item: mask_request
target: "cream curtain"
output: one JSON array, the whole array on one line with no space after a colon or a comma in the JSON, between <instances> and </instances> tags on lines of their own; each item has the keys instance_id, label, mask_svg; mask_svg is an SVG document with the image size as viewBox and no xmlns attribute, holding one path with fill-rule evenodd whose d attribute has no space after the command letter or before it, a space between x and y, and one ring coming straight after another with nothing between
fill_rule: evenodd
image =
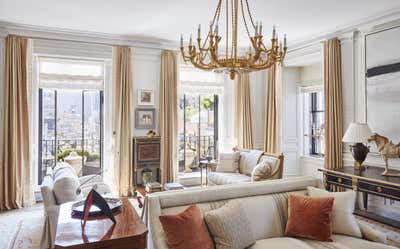
<instances>
[{"instance_id":1,"label":"cream curtain","mask_svg":"<svg viewBox=\"0 0 400 249\"><path fill-rule=\"evenodd\" d=\"M132 121L132 115L133 111L132 102L133 86L132 79L131 56L131 49L128 47L117 46L113 48L114 77L113 84L113 133L114 163L117 188L120 196L129 196L133 194L133 180L132 157L132 138L131 131L133 122Z\"/></svg>"},{"instance_id":2,"label":"cream curtain","mask_svg":"<svg viewBox=\"0 0 400 249\"><path fill-rule=\"evenodd\" d=\"M239 148L248 149L253 149L252 121L251 104L250 82L249 77L249 73L239 73L236 78L235 87L236 85L235 92L235 139L236 144Z\"/></svg>"},{"instance_id":3,"label":"cream curtain","mask_svg":"<svg viewBox=\"0 0 400 249\"><path fill-rule=\"evenodd\" d=\"M325 146L326 150L325 157L325 168L332 169L343 167L342 150L343 123L342 100L341 64L341 58L340 41L336 38L324 42L324 86L325 108Z\"/></svg>"},{"instance_id":4,"label":"cream curtain","mask_svg":"<svg viewBox=\"0 0 400 249\"><path fill-rule=\"evenodd\" d=\"M3 115L3 136L2 140L3 148L1 162L0 179L0 209L4 210L20 208L27 205L30 201L31 184L30 179L30 139L29 132L30 128L29 117L29 88L27 78L27 59L28 39L15 36L8 36L6 39L5 51L4 92L2 97L4 114Z\"/></svg>"},{"instance_id":5,"label":"cream curtain","mask_svg":"<svg viewBox=\"0 0 400 249\"><path fill-rule=\"evenodd\" d=\"M281 126L280 128L281 120L281 91L282 81L281 72L282 68L280 64L275 64L270 68L268 72L267 85L266 90L267 88L266 109L265 120L264 143L264 150L269 153L276 154L280 152L280 138Z\"/></svg>"},{"instance_id":6,"label":"cream curtain","mask_svg":"<svg viewBox=\"0 0 400 249\"><path fill-rule=\"evenodd\" d=\"M177 103L178 95L178 56L177 52L164 50L162 53L161 58L160 92L160 104L159 108L160 112L160 124L161 146L161 178L162 184L172 182L176 179L177 169L177 149L178 117L177 113L178 109Z\"/></svg>"}]
</instances>

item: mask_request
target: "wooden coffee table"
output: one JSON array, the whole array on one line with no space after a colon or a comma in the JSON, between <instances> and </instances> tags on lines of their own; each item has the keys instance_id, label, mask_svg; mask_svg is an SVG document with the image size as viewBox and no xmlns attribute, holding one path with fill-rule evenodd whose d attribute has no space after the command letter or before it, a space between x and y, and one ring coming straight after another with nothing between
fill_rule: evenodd
<instances>
[{"instance_id":1,"label":"wooden coffee table","mask_svg":"<svg viewBox=\"0 0 400 249\"><path fill-rule=\"evenodd\" d=\"M71 207L74 202L65 203L61 205L59 214L55 244L56 249L66 248L71 249L79 249L83 248L88 249L142 249L146 248L147 236L148 231L146 226L140 218L131 203L126 197L122 199L123 205L121 211L115 214L115 216L117 223L113 226L112 220L106 219L97 219L89 220L86 224L84 235L82 232L81 223L80 219L72 218L71 215Z\"/></svg>"}]
</instances>

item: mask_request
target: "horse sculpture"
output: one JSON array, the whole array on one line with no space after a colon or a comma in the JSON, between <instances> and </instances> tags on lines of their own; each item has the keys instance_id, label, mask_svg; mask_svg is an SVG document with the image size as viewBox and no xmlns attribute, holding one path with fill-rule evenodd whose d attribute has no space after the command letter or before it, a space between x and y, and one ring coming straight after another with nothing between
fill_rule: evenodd
<instances>
[{"instance_id":1,"label":"horse sculpture","mask_svg":"<svg viewBox=\"0 0 400 249\"><path fill-rule=\"evenodd\" d=\"M396 176L400 177L400 173L389 173L388 160L390 158L400 158L400 143L398 144L394 144L386 137L380 135L376 133L375 132L367 142L371 142L375 141L376 145L381 156L385 163L385 169L383 173L381 174L384 176Z\"/></svg>"}]
</instances>

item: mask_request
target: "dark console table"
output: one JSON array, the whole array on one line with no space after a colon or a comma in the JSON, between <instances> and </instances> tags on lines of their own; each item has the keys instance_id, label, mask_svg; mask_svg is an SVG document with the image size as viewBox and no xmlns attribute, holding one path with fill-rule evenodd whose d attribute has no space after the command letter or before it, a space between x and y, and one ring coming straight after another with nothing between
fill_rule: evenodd
<instances>
[{"instance_id":1,"label":"dark console table","mask_svg":"<svg viewBox=\"0 0 400 249\"><path fill-rule=\"evenodd\" d=\"M382 176L383 168L368 166L365 171L359 171L354 169L354 167L345 167L341 169L336 169L332 170L326 169L319 169L319 171L323 172L325 189L332 191L334 186L339 186L361 192L363 195L363 200L364 210L356 209L355 214L369 218L395 227L400 228L400 220L395 217L387 217L377 213L368 208L368 195L371 194L382 197L387 198L391 200L400 201L400 177L390 177ZM399 171L392 170L394 173Z\"/></svg>"}]
</instances>

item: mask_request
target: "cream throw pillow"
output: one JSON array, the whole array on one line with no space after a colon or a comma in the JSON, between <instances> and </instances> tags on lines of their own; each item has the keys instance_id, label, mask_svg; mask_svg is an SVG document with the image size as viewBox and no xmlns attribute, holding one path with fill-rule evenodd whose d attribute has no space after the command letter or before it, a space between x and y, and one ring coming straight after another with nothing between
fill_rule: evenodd
<instances>
[{"instance_id":1,"label":"cream throw pillow","mask_svg":"<svg viewBox=\"0 0 400 249\"><path fill-rule=\"evenodd\" d=\"M347 235L360 238L362 237L361 231L357 221L353 214L355 207L356 195L356 191L336 192L329 192L325 190L312 187L307 187L308 195L312 197L334 197L333 211L332 213L333 233Z\"/></svg>"},{"instance_id":2,"label":"cream throw pillow","mask_svg":"<svg viewBox=\"0 0 400 249\"><path fill-rule=\"evenodd\" d=\"M220 172L237 173L239 169L240 152L233 152L229 153L219 153L219 159L218 164L215 171Z\"/></svg>"},{"instance_id":3,"label":"cream throw pillow","mask_svg":"<svg viewBox=\"0 0 400 249\"><path fill-rule=\"evenodd\" d=\"M368 240L385 244L387 244L387 235L380 231L375 229L367 224L367 223L360 221L358 223L361 231L364 238Z\"/></svg>"},{"instance_id":4,"label":"cream throw pillow","mask_svg":"<svg viewBox=\"0 0 400 249\"><path fill-rule=\"evenodd\" d=\"M271 176L273 170L271 164L267 161L263 161L256 165L256 166L253 170L251 176L251 180L254 181L261 181L267 179Z\"/></svg>"},{"instance_id":5,"label":"cream throw pillow","mask_svg":"<svg viewBox=\"0 0 400 249\"><path fill-rule=\"evenodd\" d=\"M216 249L243 249L248 247L255 243L255 240L250 223L247 218L246 214L240 202L236 201L230 201L225 205L218 209L212 210L205 213L204 217L211 234L213 238L215 243Z\"/></svg>"}]
</instances>

